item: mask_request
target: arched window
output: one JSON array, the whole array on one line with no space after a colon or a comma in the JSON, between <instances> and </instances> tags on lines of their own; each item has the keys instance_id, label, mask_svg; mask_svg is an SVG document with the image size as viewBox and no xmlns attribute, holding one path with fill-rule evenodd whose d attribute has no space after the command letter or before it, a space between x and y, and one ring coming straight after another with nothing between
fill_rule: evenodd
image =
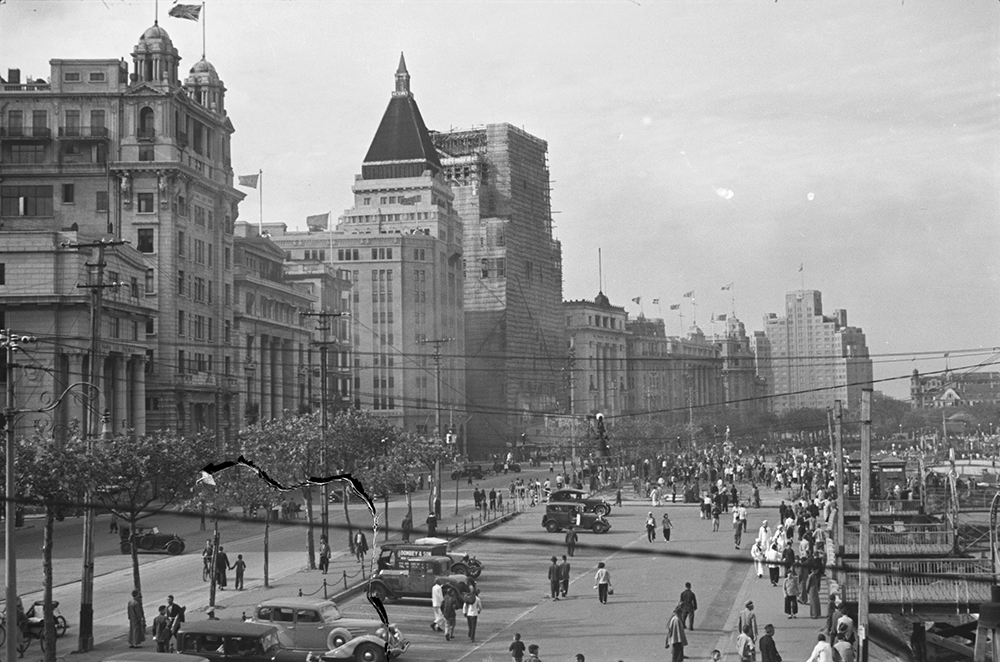
<instances>
[{"instance_id":1,"label":"arched window","mask_svg":"<svg viewBox=\"0 0 1000 662\"><path fill-rule=\"evenodd\" d=\"M140 109L139 113L138 134L138 138L152 139L154 136L154 113L151 107L146 106Z\"/></svg>"}]
</instances>

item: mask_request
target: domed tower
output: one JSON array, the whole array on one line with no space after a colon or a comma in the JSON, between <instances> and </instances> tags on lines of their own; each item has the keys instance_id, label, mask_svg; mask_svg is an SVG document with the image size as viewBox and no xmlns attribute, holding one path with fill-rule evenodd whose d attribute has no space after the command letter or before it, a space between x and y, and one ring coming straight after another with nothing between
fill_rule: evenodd
<instances>
[{"instance_id":1,"label":"domed tower","mask_svg":"<svg viewBox=\"0 0 1000 662\"><path fill-rule=\"evenodd\" d=\"M156 23L142 34L132 54L134 66L131 83L145 82L156 84L164 84L170 86L179 84L178 73L178 68L180 57L167 32Z\"/></svg>"},{"instance_id":2,"label":"domed tower","mask_svg":"<svg viewBox=\"0 0 1000 662\"><path fill-rule=\"evenodd\" d=\"M224 96L226 89L218 75L214 66L203 57L191 69L184 83L185 90L195 102L214 112L225 115Z\"/></svg>"}]
</instances>

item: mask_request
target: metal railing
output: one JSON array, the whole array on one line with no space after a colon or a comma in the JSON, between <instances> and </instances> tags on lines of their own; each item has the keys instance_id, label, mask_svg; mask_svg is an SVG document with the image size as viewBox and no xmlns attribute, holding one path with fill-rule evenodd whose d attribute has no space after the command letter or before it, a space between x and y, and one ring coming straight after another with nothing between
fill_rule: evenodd
<instances>
[{"instance_id":1,"label":"metal railing","mask_svg":"<svg viewBox=\"0 0 1000 662\"><path fill-rule=\"evenodd\" d=\"M922 604L960 605L978 604L991 601L992 563L989 559L879 559L870 561L871 572L869 579L870 603L909 605ZM858 602L858 572L857 565L850 564L842 574L841 589L845 602Z\"/></svg>"},{"instance_id":2,"label":"metal railing","mask_svg":"<svg viewBox=\"0 0 1000 662\"><path fill-rule=\"evenodd\" d=\"M870 509L872 513L890 514L903 512L912 513L920 512L921 504L920 500L892 499L872 499L870 502ZM852 513L856 513L860 512L860 499L856 498L847 498L845 506L845 512Z\"/></svg>"},{"instance_id":3,"label":"metal railing","mask_svg":"<svg viewBox=\"0 0 1000 662\"><path fill-rule=\"evenodd\" d=\"M105 126L61 126L58 132L59 137L72 137L104 138L108 137L108 128Z\"/></svg>"},{"instance_id":4,"label":"metal railing","mask_svg":"<svg viewBox=\"0 0 1000 662\"><path fill-rule=\"evenodd\" d=\"M872 525L870 533L870 553L877 556L940 555L949 553L953 547L953 537L951 529L948 524L943 522L918 524L904 523L896 523L888 525ZM845 525L844 545L846 554L855 555L859 553L860 525L850 523Z\"/></svg>"},{"instance_id":5,"label":"metal railing","mask_svg":"<svg viewBox=\"0 0 1000 662\"><path fill-rule=\"evenodd\" d=\"M136 134L139 141L153 141L155 138L155 129L148 127L139 127Z\"/></svg>"},{"instance_id":6,"label":"metal railing","mask_svg":"<svg viewBox=\"0 0 1000 662\"><path fill-rule=\"evenodd\" d=\"M46 127L33 126L29 127L21 126L14 126L12 127L0 127L0 137L13 138L50 138L52 133L50 128Z\"/></svg>"},{"instance_id":7,"label":"metal railing","mask_svg":"<svg viewBox=\"0 0 1000 662\"><path fill-rule=\"evenodd\" d=\"M982 488L963 488L958 490L958 502L959 510L970 510L989 511L994 497L999 491L995 488L986 489ZM949 488L928 488L926 492L927 512L945 512L950 508L951 500ZM936 509L932 511L932 505Z\"/></svg>"}]
</instances>

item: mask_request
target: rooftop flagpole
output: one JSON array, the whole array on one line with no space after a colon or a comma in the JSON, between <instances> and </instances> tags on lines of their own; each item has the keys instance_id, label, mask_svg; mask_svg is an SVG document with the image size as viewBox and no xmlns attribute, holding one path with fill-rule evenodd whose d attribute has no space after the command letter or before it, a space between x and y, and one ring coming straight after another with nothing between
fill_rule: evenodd
<instances>
[{"instance_id":1,"label":"rooftop flagpole","mask_svg":"<svg viewBox=\"0 0 1000 662\"><path fill-rule=\"evenodd\" d=\"M206 3L203 1L201 15L202 13L202 18L203 46L202 59L206 59L206 23L207 19L206 14Z\"/></svg>"},{"instance_id":2,"label":"rooftop flagpole","mask_svg":"<svg viewBox=\"0 0 1000 662\"><path fill-rule=\"evenodd\" d=\"M263 237L263 215L262 208L263 188L263 184L262 169L259 169L258 176L259 186L258 190L259 202L259 234Z\"/></svg>"}]
</instances>

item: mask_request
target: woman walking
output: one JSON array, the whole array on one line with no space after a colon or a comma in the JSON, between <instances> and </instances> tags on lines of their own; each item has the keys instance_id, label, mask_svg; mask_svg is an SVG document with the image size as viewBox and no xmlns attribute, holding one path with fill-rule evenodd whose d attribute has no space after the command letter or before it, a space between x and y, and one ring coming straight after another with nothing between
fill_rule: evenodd
<instances>
[{"instance_id":1,"label":"woman walking","mask_svg":"<svg viewBox=\"0 0 1000 662\"><path fill-rule=\"evenodd\" d=\"M798 610L798 596L800 592L798 578L796 572L790 572L785 578L783 587L784 591L784 611L789 619L796 618Z\"/></svg>"},{"instance_id":2,"label":"woman walking","mask_svg":"<svg viewBox=\"0 0 1000 662\"><path fill-rule=\"evenodd\" d=\"M821 577L819 568L814 568L809 575L807 584L811 618L817 619L822 617L820 599L820 589Z\"/></svg>"},{"instance_id":3,"label":"woman walking","mask_svg":"<svg viewBox=\"0 0 1000 662\"><path fill-rule=\"evenodd\" d=\"M670 542L671 530L672 525L668 513L664 512L662 519L662 531L665 542Z\"/></svg>"},{"instance_id":4,"label":"woman walking","mask_svg":"<svg viewBox=\"0 0 1000 662\"><path fill-rule=\"evenodd\" d=\"M607 603L608 596L611 591L611 578L610 571L606 569L604 562L599 562L597 571L595 577L595 587L598 591L599 601L603 604Z\"/></svg>"},{"instance_id":5,"label":"woman walking","mask_svg":"<svg viewBox=\"0 0 1000 662\"><path fill-rule=\"evenodd\" d=\"M653 542L655 539L656 523L651 510L646 517L645 524L646 529L648 542Z\"/></svg>"},{"instance_id":6,"label":"woman walking","mask_svg":"<svg viewBox=\"0 0 1000 662\"><path fill-rule=\"evenodd\" d=\"M145 639L146 622L143 608L141 595L140 591L136 589L131 592L132 597L127 606L127 613L129 624L129 630L128 634L129 648L139 648Z\"/></svg>"}]
</instances>

